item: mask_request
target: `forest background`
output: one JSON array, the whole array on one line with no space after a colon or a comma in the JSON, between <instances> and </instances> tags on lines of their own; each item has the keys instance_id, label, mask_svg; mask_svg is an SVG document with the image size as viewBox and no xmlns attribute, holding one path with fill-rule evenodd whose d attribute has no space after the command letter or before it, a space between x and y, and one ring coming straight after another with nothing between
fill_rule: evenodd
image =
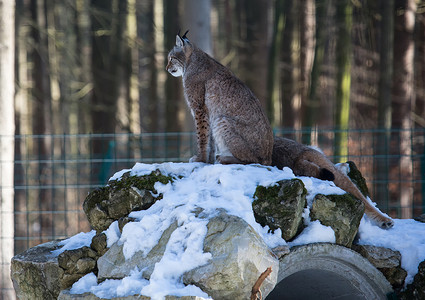
<instances>
[{"instance_id":1,"label":"forest background","mask_svg":"<svg viewBox=\"0 0 425 300\"><path fill-rule=\"evenodd\" d=\"M277 135L284 135L308 144L318 145L336 162L355 156L368 180L378 205L393 216L409 218L425 211L425 0L97 0L0 0L0 131L1 141L0 164L1 215L0 228L2 263L7 266L14 247L3 248L9 238L15 241L15 251L66 234L73 224L67 216L68 210L81 211L82 197L74 202L75 194L64 191L64 205L59 205L54 196L60 194L57 179L71 174L84 182L83 168L71 169L64 153L89 156L91 160L75 160L80 166L110 156L111 142L117 135L126 134L125 144L133 146L122 151L136 160L140 160L141 139L131 140L144 134L167 133L167 138L193 132L193 121L183 97L181 80L168 75L165 70L168 51L174 46L177 32L189 30L188 36L190 40L230 69L251 88L260 100ZM101 172L104 164L86 171L92 176ZM65 222L59 227L60 218L56 209L64 211ZM45 186L33 194L27 186ZM59 155L60 167L48 160ZM158 151L159 142L148 151ZM104 177L95 184L106 184ZM24 162L23 157L30 158L30 163ZM79 216L75 224L83 223ZM68 176L65 186L71 182ZM10 228L14 223L15 233Z\"/></svg>"}]
</instances>

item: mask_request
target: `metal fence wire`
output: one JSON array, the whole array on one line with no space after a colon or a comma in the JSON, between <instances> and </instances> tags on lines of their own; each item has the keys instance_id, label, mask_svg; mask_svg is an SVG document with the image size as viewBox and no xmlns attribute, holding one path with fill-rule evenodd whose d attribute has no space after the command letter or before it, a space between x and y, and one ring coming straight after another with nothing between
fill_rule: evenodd
<instances>
[{"instance_id":1,"label":"metal fence wire","mask_svg":"<svg viewBox=\"0 0 425 300\"><path fill-rule=\"evenodd\" d=\"M83 231L89 231L90 227L82 209L82 204L88 193L97 187L105 185L110 177L119 170L130 168L137 162L152 163L169 161L176 162L187 162L196 149L194 132L182 133L103 134L55 135L15 135L14 187L0 186L0 189L14 188L14 241L9 241L0 235L0 243L14 243L15 255L30 247L55 239L68 237ZM275 130L275 135L288 137L319 146L333 162L354 161L367 181L371 197L383 211L396 218L411 218L425 212L425 129L384 131L380 130L352 130L344 131L316 129L307 129L302 131L284 130ZM345 151L336 151L335 136L340 133L346 134L347 142L344 146ZM10 268L10 260L0 262L1 274ZM1 287L10 286L4 283L11 279L1 277L0 282ZM383 140L380 136L388 137Z\"/></svg>"}]
</instances>

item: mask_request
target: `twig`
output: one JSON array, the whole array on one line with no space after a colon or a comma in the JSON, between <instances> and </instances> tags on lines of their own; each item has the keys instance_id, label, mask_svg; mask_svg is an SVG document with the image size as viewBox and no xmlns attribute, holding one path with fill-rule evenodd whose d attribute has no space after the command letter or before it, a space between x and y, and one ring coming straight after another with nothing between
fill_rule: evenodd
<instances>
[{"instance_id":1,"label":"twig","mask_svg":"<svg viewBox=\"0 0 425 300\"><path fill-rule=\"evenodd\" d=\"M260 288L265 279L269 276L272 271L272 267L268 267L259 277L252 288L251 295L251 300L262 300L262 296ZM259 298L258 296L259 293Z\"/></svg>"}]
</instances>

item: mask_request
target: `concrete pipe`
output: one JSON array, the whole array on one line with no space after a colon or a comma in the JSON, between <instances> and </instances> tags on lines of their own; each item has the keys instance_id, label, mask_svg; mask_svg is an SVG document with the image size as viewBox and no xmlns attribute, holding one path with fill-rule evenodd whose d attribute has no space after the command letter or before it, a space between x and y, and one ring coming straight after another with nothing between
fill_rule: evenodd
<instances>
[{"instance_id":1,"label":"concrete pipe","mask_svg":"<svg viewBox=\"0 0 425 300\"><path fill-rule=\"evenodd\" d=\"M266 300L299 299L316 299L314 300L324 299L328 300L333 299L343 300L354 299L363 299L367 300L374 299L387 299L387 296L393 293L392 287L380 271L359 254L345 247L327 243L325 244L312 244L291 248L291 252L280 259L278 278L277 284L273 291L267 296Z\"/></svg>"}]
</instances>

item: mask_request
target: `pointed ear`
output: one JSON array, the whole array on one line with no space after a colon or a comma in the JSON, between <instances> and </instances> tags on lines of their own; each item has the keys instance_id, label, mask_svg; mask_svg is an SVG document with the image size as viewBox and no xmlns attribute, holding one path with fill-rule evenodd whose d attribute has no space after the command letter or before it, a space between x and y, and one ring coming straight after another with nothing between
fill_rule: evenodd
<instances>
[{"instance_id":1,"label":"pointed ear","mask_svg":"<svg viewBox=\"0 0 425 300\"><path fill-rule=\"evenodd\" d=\"M182 38L178 35L176 35L176 46L178 47L182 47L184 46L184 42Z\"/></svg>"}]
</instances>

